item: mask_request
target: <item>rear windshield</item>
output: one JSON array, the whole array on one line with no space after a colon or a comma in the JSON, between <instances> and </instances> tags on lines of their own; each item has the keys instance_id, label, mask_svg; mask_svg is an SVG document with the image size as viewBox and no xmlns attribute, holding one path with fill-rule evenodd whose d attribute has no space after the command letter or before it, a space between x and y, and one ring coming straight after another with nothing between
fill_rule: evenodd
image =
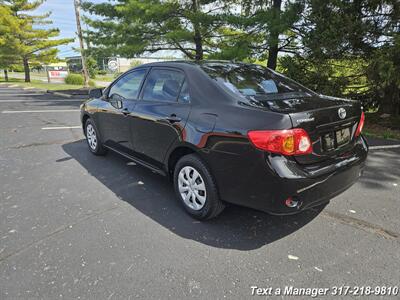
<instances>
[{"instance_id":1,"label":"rear windshield","mask_svg":"<svg viewBox=\"0 0 400 300\"><path fill-rule=\"evenodd\" d=\"M303 86L284 76L264 67L258 65L229 63L208 63L202 65L202 69L212 78L218 82L225 90L248 98L252 98L255 100L276 100L297 97L303 97L312 96L313 92Z\"/></svg>"}]
</instances>

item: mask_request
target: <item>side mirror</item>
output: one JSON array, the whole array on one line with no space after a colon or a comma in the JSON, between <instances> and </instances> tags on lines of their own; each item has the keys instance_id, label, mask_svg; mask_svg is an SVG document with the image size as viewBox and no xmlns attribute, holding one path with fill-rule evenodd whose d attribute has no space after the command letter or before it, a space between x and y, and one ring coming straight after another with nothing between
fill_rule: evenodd
<instances>
[{"instance_id":1,"label":"side mirror","mask_svg":"<svg viewBox=\"0 0 400 300\"><path fill-rule=\"evenodd\" d=\"M119 99L112 98L110 99L109 100L110 104L114 107L118 109L122 109L123 107L123 102Z\"/></svg>"},{"instance_id":2,"label":"side mirror","mask_svg":"<svg viewBox=\"0 0 400 300\"><path fill-rule=\"evenodd\" d=\"M103 93L103 89L101 88L97 88L95 89L91 89L89 92L89 98L98 98L102 97Z\"/></svg>"}]
</instances>

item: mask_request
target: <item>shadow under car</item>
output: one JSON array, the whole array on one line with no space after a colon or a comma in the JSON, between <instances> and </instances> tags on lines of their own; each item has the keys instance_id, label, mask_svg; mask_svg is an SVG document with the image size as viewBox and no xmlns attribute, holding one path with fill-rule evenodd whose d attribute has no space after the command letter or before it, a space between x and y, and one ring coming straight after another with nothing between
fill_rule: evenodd
<instances>
[{"instance_id":1,"label":"shadow under car","mask_svg":"<svg viewBox=\"0 0 400 300\"><path fill-rule=\"evenodd\" d=\"M151 219L180 237L193 240L213 247L243 250L250 250L258 248L280 239L298 230L311 221L323 210L324 206L317 207L291 216L274 216L255 210L230 204L219 217L205 222L197 221L186 214L175 196L171 182L165 177L155 174L151 171L141 166L127 166L128 160L110 151L106 157L95 156L89 152L85 139L73 142L65 144L61 147L70 156L57 161L62 162L72 157L93 176L108 188L118 197L128 203ZM139 180L143 184L138 184Z\"/></svg>"}]
</instances>

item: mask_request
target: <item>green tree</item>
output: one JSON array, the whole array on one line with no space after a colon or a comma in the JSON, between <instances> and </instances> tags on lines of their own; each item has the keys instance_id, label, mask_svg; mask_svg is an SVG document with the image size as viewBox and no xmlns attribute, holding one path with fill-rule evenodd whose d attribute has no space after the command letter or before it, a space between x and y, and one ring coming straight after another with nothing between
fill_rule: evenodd
<instances>
[{"instance_id":1,"label":"green tree","mask_svg":"<svg viewBox=\"0 0 400 300\"><path fill-rule=\"evenodd\" d=\"M400 114L400 33L395 38L393 44L387 44L375 51L372 57L371 63L367 66L367 77L372 90L372 95L377 98L381 99L380 108L380 112L389 113Z\"/></svg>"},{"instance_id":2,"label":"green tree","mask_svg":"<svg viewBox=\"0 0 400 300\"><path fill-rule=\"evenodd\" d=\"M13 55L9 55L1 53L0 56L0 69L3 69L5 81L7 81L9 80L8 75L8 70L15 68L15 66L21 63L19 57Z\"/></svg>"},{"instance_id":3,"label":"green tree","mask_svg":"<svg viewBox=\"0 0 400 300\"><path fill-rule=\"evenodd\" d=\"M234 59L267 60L267 65L269 68L276 69L278 56L279 53L292 53L296 50L296 35L292 29L293 27L300 19L303 8L303 1L261 0L246 0L242 1L234 1L237 3L232 8L227 18L226 26L223 29L225 33L215 46L221 50L212 56L228 59Z\"/></svg>"},{"instance_id":4,"label":"green tree","mask_svg":"<svg viewBox=\"0 0 400 300\"><path fill-rule=\"evenodd\" d=\"M303 1L287 1L285 5L283 5L282 0L273 0L269 1L250 1L250 3L256 2L256 9L253 18L254 26L259 26L261 33L264 37L263 43L262 43L256 47L256 51L268 50L268 55L267 66L272 69L275 69L277 65L278 53L292 53L297 50L295 42L297 35L293 32L293 28L300 19L304 8Z\"/></svg>"},{"instance_id":5,"label":"green tree","mask_svg":"<svg viewBox=\"0 0 400 300\"><path fill-rule=\"evenodd\" d=\"M201 60L206 55L214 52L212 39L218 38L218 28L222 26L231 1L191 0L182 1L142 0L116 0L115 2L98 4L87 2L83 4L84 10L101 18L85 19L92 29L89 33L90 39L97 51L110 56L119 55L126 57L132 57L145 52L156 52L162 50L178 51L190 59Z\"/></svg>"},{"instance_id":6,"label":"green tree","mask_svg":"<svg viewBox=\"0 0 400 300\"><path fill-rule=\"evenodd\" d=\"M0 46L4 46L6 44L8 36L12 33L13 29L17 28L18 24L17 20L13 17L11 9L7 6L0 2Z\"/></svg>"},{"instance_id":7,"label":"green tree","mask_svg":"<svg viewBox=\"0 0 400 300\"><path fill-rule=\"evenodd\" d=\"M88 58L87 56L87 61L86 61L89 74L90 78L95 79L98 71L98 67L97 62L93 57L89 56Z\"/></svg>"},{"instance_id":8,"label":"green tree","mask_svg":"<svg viewBox=\"0 0 400 300\"><path fill-rule=\"evenodd\" d=\"M6 43L8 38L12 33L13 28L17 27L19 25L13 17L11 10L6 5L0 5L0 49L2 50L0 53L0 68L3 69L4 73L5 80L8 81L8 70L14 62L15 64L17 60L12 54L12 49L6 49Z\"/></svg>"},{"instance_id":9,"label":"green tree","mask_svg":"<svg viewBox=\"0 0 400 300\"><path fill-rule=\"evenodd\" d=\"M49 29L45 29L39 28L52 23L48 19L50 13L38 16L29 14L29 12L33 11L39 7L45 0L27 1L29 0L0 0L1 7L11 12L11 19L7 22L0 18L1 26L4 30L8 30L7 34L2 35L1 39L3 40L0 49L1 53L6 54L12 54L19 57L23 64L24 68L26 82L30 82L30 63L44 62L45 63L55 61L58 50L54 47L69 43L74 39L55 39L59 34L59 30L55 28Z\"/></svg>"},{"instance_id":10,"label":"green tree","mask_svg":"<svg viewBox=\"0 0 400 300\"><path fill-rule=\"evenodd\" d=\"M393 113L394 103L398 102L398 88L396 93L395 87L398 79L396 69L399 50L397 39L400 29L400 3L396 0L306 0L304 9L300 21L293 26L293 31L298 35L297 42L300 50L292 57L283 59L285 69L288 75L298 75L293 77L306 84L313 82L322 91L339 96L349 96L363 100L370 104L377 101L370 101L377 98L381 104L378 108L383 112ZM382 66L390 67L387 73Z\"/></svg>"}]
</instances>

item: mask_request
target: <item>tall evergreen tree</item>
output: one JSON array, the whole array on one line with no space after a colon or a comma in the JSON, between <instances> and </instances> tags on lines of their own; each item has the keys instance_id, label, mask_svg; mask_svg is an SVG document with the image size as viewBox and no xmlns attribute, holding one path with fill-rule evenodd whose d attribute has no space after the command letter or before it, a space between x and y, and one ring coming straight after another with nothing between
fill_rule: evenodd
<instances>
[{"instance_id":1,"label":"tall evergreen tree","mask_svg":"<svg viewBox=\"0 0 400 300\"><path fill-rule=\"evenodd\" d=\"M231 1L193 0L170 1L152 0L116 0L115 2L98 4L87 2L83 4L83 8L88 12L100 17L100 19L85 20L93 29L89 32L90 39L97 51L102 51L111 55L121 55L127 57L132 57L147 52L156 52L162 50L178 51L190 59L201 60L207 54L214 52L212 40L218 37L218 28L224 23L225 13Z\"/></svg>"},{"instance_id":2,"label":"tall evergreen tree","mask_svg":"<svg viewBox=\"0 0 400 300\"><path fill-rule=\"evenodd\" d=\"M385 45L374 51L371 61L366 70L367 77L369 85L371 88L373 97L380 99L380 111L384 113L395 114L400 114L400 33L394 37L393 43L385 43Z\"/></svg>"},{"instance_id":3,"label":"tall evergreen tree","mask_svg":"<svg viewBox=\"0 0 400 300\"><path fill-rule=\"evenodd\" d=\"M273 69L277 68L278 53L292 53L297 50L295 46L296 36L292 30L292 28L300 19L303 8L303 1L261 0L241 0L235 2L236 5L231 9L226 26L231 34L227 34L221 42L220 52L215 56L219 56L223 58L236 58L243 59L246 54L248 58L254 59L267 60L267 66ZM239 53L240 57L233 57Z\"/></svg>"},{"instance_id":4,"label":"tall evergreen tree","mask_svg":"<svg viewBox=\"0 0 400 300\"><path fill-rule=\"evenodd\" d=\"M51 24L51 21L48 20L50 13L38 16L29 14L40 6L45 0L28 1L30 0L0 0L1 6L11 12L11 21L4 23L0 23L1 27L8 28L8 33L2 36L3 41L0 47L0 52L4 54L12 54L20 58L23 64L25 73L25 81L30 83L30 62L50 62L55 60L58 50L54 47L69 43L74 39L55 39L59 34L59 30L55 28L49 29L42 29L40 26ZM1 22L5 19L0 19Z\"/></svg>"},{"instance_id":5,"label":"tall evergreen tree","mask_svg":"<svg viewBox=\"0 0 400 300\"><path fill-rule=\"evenodd\" d=\"M11 49L7 49L5 46L9 37L12 33L13 28L17 27L18 24L13 16L11 11L8 7L4 5L0 5L0 49L3 49L0 53L0 68L2 68L4 72L4 76L6 81L8 81L8 69L12 64L17 62L17 59L13 55Z\"/></svg>"},{"instance_id":6,"label":"tall evergreen tree","mask_svg":"<svg viewBox=\"0 0 400 300\"><path fill-rule=\"evenodd\" d=\"M358 81L358 83L368 80L365 84L358 84L359 88L358 93L360 97L381 99L380 111L392 113L395 106L395 111L399 111L399 100L400 86L397 68L399 48L398 43L398 37L400 33L400 2L396 0L352 0L348 1L338 0L306 0L306 6L301 21L295 29L296 33L301 37L302 52L297 53L297 61L304 60L317 66L326 66L324 71L331 70L330 74L326 77L325 84L342 81L342 86L336 90L348 90L347 86L351 82ZM338 61L359 62L360 67L354 67L354 64L348 63L352 68L352 72L344 77L343 73L347 73L348 65L339 64ZM388 70L384 71L381 66L387 66ZM338 72L342 73L339 77L335 78ZM302 78L308 77L303 73ZM378 83L380 77L382 83Z\"/></svg>"}]
</instances>

